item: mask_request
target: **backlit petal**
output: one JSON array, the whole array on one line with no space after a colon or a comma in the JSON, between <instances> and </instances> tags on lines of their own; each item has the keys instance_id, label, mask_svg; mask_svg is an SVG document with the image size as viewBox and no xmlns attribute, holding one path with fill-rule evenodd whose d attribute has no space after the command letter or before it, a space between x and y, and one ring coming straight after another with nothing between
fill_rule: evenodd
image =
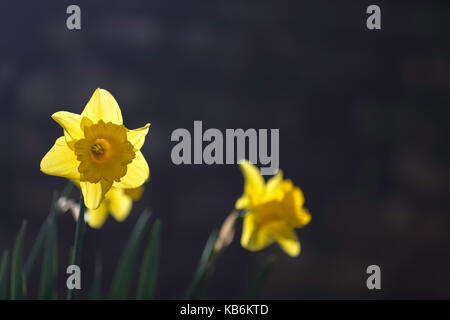
<instances>
[{"instance_id":1,"label":"backlit petal","mask_svg":"<svg viewBox=\"0 0 450 320\"><path fill-rule=\"evenodd\" d=\"M252 202L258 200L264 188L264 180L262 177L258 168L246 160L243 160L239 165L242 172L244 176L245 181L244 188L244 194L250 197Z\"/></svg>"},{"instance_id":2,"label":"backlit petal","mask_svg":"<svg viewBox=\"0 0 450 320\"><path fill-rule=\"evenodd\" d=\"M94 124L93 121L88 118L83 116L82 118L81 116L81 121L80 126L83 133L84 135L84 131L85 127L89 127L93 125Z\"/></svg>"},{"instance_id":3,"label":"backlit petal","mask_svg":"<svg viewBox=\"0 0 450 320\"><path fill-rule=\"evenodd\" d=\"M66 142L65 137L61 137L56 140L54 145L48 152L41 161L40 166L41 171L49 175L58 176L74 180L80 180L80 174L77 169L80 162L77 161L75 153L69 148Z\"/></svg>"},{"instance_id":4,"label":"backlit petal","mask_svg":"<svg viewBox=\"0 0 450 320\"><path fill-rule=\"evenodd\" d=\"M123 221L129 214L132 207L132 198L126 195L123 189L112 188L109 192L109 199L110 211L113 217L119 222Z\"/></svg>"},{"instance_id":5,"label":"backlit petal","mask_svg":"<svg viewBox=\"0 0 450 320\"><path fill-rule=\"evenodd\" d=\"M124 177L120 178L120 182L114 182L114 187L121 188L136 188L144 184L149 178L149 167L141 151L137 151L135 157L131 163L127 167L127 172Z\"/></svg>"},{"instance_id":6,"label":"backlit petal","mask_svg":"<svg viewBox=\"0 0 450 320\"><path fill-rule=\"evenodd\" d=\"M300 253L300 243L296 234L293 228L283 222L278 223L274 223L274 224L267 228L271 230L269 232L273 238L274 238L285 252L292 257L297 257Z\"/></svg>"},{"instance_id":7,"label":"backlit petal","mask_svg":"<svg viewBox=\"0 0 450 320\"><path fill-rule=\"evenodd\" d=\"M297 193L296 197L297 197L296 201L296 205L301 206L303 206L305 201L303 193L300 188L299 188L295 186L294 185L291 180L287 179L282 182L282 188L286 194L291 192L295 192ZM294 190L299 190L297 191Z\"/></svg>"},{"instance_id":8,"label":"backlit petal","mask_svg":"<svg viewBox=\"0 0 450 320\"><path fill-rule=\"evenodd\" d=\"M145 126L137 129L127 131L127 140L131 142L132 143L135 150L140 150L143 145L145 141L145 138L149 130L150 124L146 124Z\"/></svg>"},{"instance_id":9,"label":"backlit petal","mask_svg":"<svg viewBox=\"0 0 450 320\"><path fill-rule=\"evenodd\" d=\"M283 196L284 193L282 188L283 176L282 171L278 169L278 173L268 180L267 184L266 184L264 200L266 201L277 200L281 200Z\"/></svg>"},{"instance_id":10,"label":"backlit petal","mask_svg":"<svg viewBox=\"0 0 450 320\"><path fill-rule=\"evenodd\" d=\"M279 188L280 187L283 180L283 174L281 170L278 170L277 174L275 175L267 181L267 183L266 187L268 192L271 192Z\"/></svg>"},{"instance_id":11,"label":"backlit petal","mask_svg":"<svg viewBox=\"0 0 450 320\"><path fill-rule=\"evenodd\" d=\"M253 251L257 251L262 249L274 242L274 239L270 237L270 234L266 232L265 228L260 227L257 222L256 215L252 212L246 213L243 223L243 229L241 239L241 245L248 250Z\"/></svg>"},{"instance_id":12,"label":"backlit petal","mask_svg":"<svg viewBox=\"0 0 450 320\"><path fill-rule=\"evenodd\" d=\"M235 204L235 208L239 210L245 209L249 209L251 205L251 203L249 197L245 195L243 195L237 200Z\"/></svg>"},{"instance_id":13,"label":"backlit petal","mask_svg":"<svg viewBox=\"0 0 450 320\"><path fill-rule=\"evenodd\" d=\"M70 148L73 142L82 138L83 138L83 132L80 127L81 119L81 115L69 112L63 111L53 113L52 117L64 130L64 135Z\"/></svg>"},{"instance_id":14,"label":"backlit petal","mask_svg":"<svg viewBox=\"0 0 450 320\"><path fill-rule=\"evenodd\" d=\"M303 227L307 225L311 220L311 216L308 210L304 208L302 208L295 213L297 221L297 225L296 223L295 227Z\"/></svg>"},{"instance_id":15,"label":"backlit petal","mask_svg":"<svg viewBox=\"0 0 450 320\"><path fill-rule=\"evenodd\" d=\"M125 194L129 197L134 201L136 201L140 199L141 198L144 191L144 187L143 185L137 188L127 189L123 189Z\"/></svg>"},{"instance_id":16,"label":"backlit petal","mask_svg":"<svg viewBox=\"0 0 450 320\"><path fill-rule=\"evenodd\" d=\"M88 216L87 221L90 227L93 228L101 228L106 220L108 216L108 208L107 201L103 201L99 207L97 209L88 211Z\"/></svg>"},{"instance_id":17,"label":"backlit petal","mask_svg":"<svg viewBox=\"0 0 450 320\"><path fill-rule=\"evenodd\" d=\"M282 202L283 208L286 215L286 220L291 224L297 227L302 227L308 224L311 220L311 216L309 212L303 207L304 201L304 196L300 188L292 186L293 187L289 189L285 188L285 189L290 191L285 192L285 195Z\"/></svg>"},{"instance_id":18,"label":"backlit petal","mask_svg":"<svg viewBox=\"0 0 450 320\"><path fill-rule=\"evenodd\" d=\"M105 123L110 122L121 125L123 122L121 111L119 106L114 98L107 90L101 89L96 89L94 93L89 101L86 106L81 115L88 118L95 123L102 119Z\"/></svg>"},{"instance_id":19,"label":"backlit petal","mask_svg":"<svg viewBox=\"0 0 450 320\"><path fill-rule=\"evenodd\" d=\"M88 209L92 210L98 208L103 200L106 193L111 187L111 183L105 180L106 179L102 179L97 183L92 183L84 181L80 181L80 185L83 195L85 204Z\"/></svg>"}]
</instances>

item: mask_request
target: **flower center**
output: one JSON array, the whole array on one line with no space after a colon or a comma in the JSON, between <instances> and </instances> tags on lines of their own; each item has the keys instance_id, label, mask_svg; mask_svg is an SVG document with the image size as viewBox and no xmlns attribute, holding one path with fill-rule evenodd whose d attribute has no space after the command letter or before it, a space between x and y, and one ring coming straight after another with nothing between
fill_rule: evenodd
<instances>
[{"instance_id":1,"label":"flower center","mask_svg":"<svg viewBox=\"0 0 450 320\"><path fill-rule=\"evenodd\" d=\"M103 178L110 182L118 181L127 173L127 165L134 159L135 155L132 144L127 140L126 129L123 125L117 125L110 122L106 123L100 120L97 124L84 127L84 139L78 140L75 144L75 153L80 163L78 170L80 174L81 181L88 181L93 183L97 183Z\"/></svg>"},{"instance_id":2,"label":"flower center","mask_svg":"<svg viewBox=\"0 0 450 320\"><path fill-rule=\"evenodd\" d=\"M94 143L91 147L91 160L96 163L104 163L111 159L113 152L111 144L107 139L102 138L99 138L95 139Z\"/></svg>"},{"instance_id":3,"label":"flower center","mask_svg":"<svg viewBox=\"0 0 450 320\"><path fill-rule=\"evenodd\" d=\"M99 157L103 155L105 151L101 142L96 142L91 148L92 154L93 152L94 157Z\"/></svg>"}]
</instances>

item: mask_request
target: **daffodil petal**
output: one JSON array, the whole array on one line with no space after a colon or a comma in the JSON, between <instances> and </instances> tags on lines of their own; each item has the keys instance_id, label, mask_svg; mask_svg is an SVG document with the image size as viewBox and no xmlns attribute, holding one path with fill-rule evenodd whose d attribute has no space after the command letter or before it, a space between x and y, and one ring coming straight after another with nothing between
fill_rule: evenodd
<instances>
[{"instance_id":1,"label":"daffodil petal","mask_svg":"<svg viewBox=\"0 0 450 320\"><path fill-rule=\"evenodd\" d=\"M84 181L80 181L80 185L83 195L85 204L88 209L93 210L98 208L103 200L106 193L110 188L112 184L104 179L102 179L97 183L92 183Z\"/></svg>"},{"instance_id":2,"label":"daffodil petal","mask_svg":"<svg viewBox=\"0 0 450 320\"><path fill-rule=\"evenodd\" d=\"M120 178L120 182L114 182L114 187L121 188L136 188L144 184L148 180L149 176L149 167L141 151L137 151L135 157L131 163L127 167L127 172L124 177Z\"/></svg>"},{"instance_id":3,"label":"daffodil petal","mask_svg":"<svg viewBox=\"0 0 450 320\"><path fill-rule=\"evenodd\" d=\"M64 134L67 142L70 148L73 141L83 138L83 132L80 127L81 119L81 115L69 112L64 111L60 111L52 114L52 119L56 121L64 130Z\"/></svg>"},{"instance_id":4,"label":"daffodil petal","mask_svg":"<svg viewBox=\"0 0 450 320\"><path fill-rule=\"evenodd\" d=\"M107 201L103 201L100 206L96 209L92 210L89 210L88 213L87 222L91 228L95 228L97 229L102 227L106 220L108 216L108 208Z\"/></svg>"},{"instance_id":5,"label":"daffodil petal","mask_svg":"<svg viewBox=\"0 0 450 320\"><path fill-rule=\"evenodd\" d=\"M295 227L303 227L307 225L311 220L311 215L307 209L303 208L294 213L296 214L297 223Z\"/></svg>"},{"instance_id":6,"label":"daffodil petal","mask_svg":"<svg viewBox=\"0 0 450 320\"><path fill-rule=\"evenodd\" d=\"M113 217L119 222L121 222L126 219L130 212L132 207L132 198L126 195L123 189L112 188L109 192L109 199L110 211Z\"/></svg>"},{"instance_id":7,"label":"daffodil petal","mask_svg":"<svg viewBox=\"0 0 450 320\"><path fill-rule=\"evenodd\" d=\"M148 133L150 125L151 124L146 124L145 126L137 129L127 131L127 139L133 146L135 150L140 150L143 145L145 141L145 138Z\"/></svg>"},{"instance_id":8,"label":"daffodil petal","mask_svg":"<svg viewBox=\"0 0 450 320\"><path fill-rule=\"evenodd\" d=\"M297 257L300 253L300 243L294 229L284 222L275 223L268 227L270 230L269 232L273 238L277 241L280 246L286 253L292 257Z\"/></svg>"},{"instance_id":9,"label":"daffodil petal","mask_svg":"<svg viewBox=\"0 0 450 320\"><path fill-rule=\"evenodd\" d=\"M275 175L267 181L266 188L268 192L272 192L280 187L282 182L283 182L283 174L281 170L278 170L277 174Z\"/></svg>"},{"instance_id":10,"label":"daffodil petal","mask_svg":"<svg viewBox=\"0 0 450 320\"><path fill-rule=\"evenodd\" d=\"M94 93L89 101L86 106L81 115L88 118L95 123L98 123L99 120L103 120L105 123L110 122L121 125L123 124L123 120L120 108L113 96L106 90L102 89L96 89Z\"/></svg>"},{"instance_id":11,"label":"daffodil petal","mask_svg":"<svg viewBox=\"0 0 450 320\"><path fill-rule=\"evenodd\" d=\"M243 195L237 200L235 204L235 208L239 210L246 209L248 209L250 206L251 205L249 197L245 195Z\"/></svg>"},{"instance_id":12,"label":"daffodil petal","mask_svg":"<svg viewBox=\"0 0 450 320\"><path fill-rule=\"evenodd\" d=\"M281 200L283 196L283 191L282 187L283 179L283 175L281 170L278 170L278 173L268 180L266 184L264 197L264 201Z\"/></svg>"},{"instance_id":13,"label":"daffodil petal","mask_svg":"<svg viewBox=\"0 0 450 320\"><path fill-rule=\"evenodd\" d=\"M261 193L264 188L264 180L262 177L258 168L246 160L243 160L239 165L244 177L245 181L244 190L244 194L250 197L252 201L260 197Z\"/></svg>"},{"instance_id":14,"label":"daffodil petal","mask_svg":"<svg viewBox=\"0 0 450 320\"><path fill-rule=\"evenodd\" d=\"M143 185L141 186L136 188L128 189L123 189L125 194L129 197L134 201L136 201L140 199L141 198L144 191L144 187Z\"/></svg>"},{"instance_id":15,"label":"daffodil petal","mask_svg":"<svg viewBox=\"0 0 450 320\"><path fill-rule=\"evenodd\" d=\"M94 124L89 118L82 116L84 117L81 117L80 127L84 134L84 132L85 127L88 127Z\"/></svg>"},{"instance_id":16,"label":"daffodil petal","mask_svg":"<svg viewBox=\"0 0 450 320\"><path fill-rule=\"evenodd\" d=\"M281 247L289 256L294 257L298 256L300 253L301 249L300 242L299 242L294 239L282 238L278 238L277 241Z\"/></svg>"},{"instance_id":17,"label":"daffodil petal","mask_svg":"<svg viewBox=\"0 0 450 320\"><path fill-rule=\"evenodd\" d=\"M248 250L253 251L257 251L263 249L275 241L270 235L265 229L260 227L257 222L255 213L249 211L244 218L243 225L243 229L241 239L241 245Z\"/></svg>"},{"instance_id":18,"label":"daffodil petal","mask_svg":"<svg viewBox=\"0 0 450 320\"><path fill-rule=\"evenodd\" d=\"M282 203L284 210L288 215L287 219L291 220L291 223L296 227L302 227L308 224L311 220L311 216L309 212L303 207L304 203L304 197L303 193L300 188L291 186L293 187L288 189L285 186L285 189L290 191L285 192L285 195L283 199Z\"/></svg>"},{"instance_id":19,"label":"daffodil petal","mask_svg":"<svg viewBox=\"0 0 450 320\"><path fill-rule=\"evenodd\" d=\"M65 137L61 137L56 140L54 145L48 152L41 161L40 166L41 171L45 173L45 174L63 177L69 179L76 180L80 180L80 174L77 169L79 164L75 154L69 147L66 142Z\"/></svg>"}]
</instances>

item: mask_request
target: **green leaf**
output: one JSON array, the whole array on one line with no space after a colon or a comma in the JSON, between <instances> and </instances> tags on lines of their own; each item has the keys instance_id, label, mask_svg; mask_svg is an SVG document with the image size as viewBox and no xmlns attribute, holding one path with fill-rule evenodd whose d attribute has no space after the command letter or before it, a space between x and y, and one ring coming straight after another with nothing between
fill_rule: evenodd
<instances>
[{"instance_id":1,"label":"green leaf","mask_svg":"<svg viewBox=\"0 0 450 320\"><path fill-rule=\"evenodd\" d=\"M25 266L25 270L24 272L27 282L32 271L39 253L40 252L47 235L47 233L52 223L51 219L55 212L55 207L57 199L57 194L58 193L54 192L51 206L49 216L41 227L33 246L32 250Z\"/></svg>"},{"instance_id":2,"label":"green leaf","mask_svg":"<svg viewBox=\"0 0 450 320\"><path fill-rule=\"evenodd\" d=\"M53 203L49 218L48 227L45 237L46 241L41 271L41 278L39 294L39 299L50 299L55 298L56 283L57 275L57 225L56 212L54 206L57 198L55 193L54 198L54 203Z\"/></svg>"},{"instance_id":3,"label":"green leaf","mask_svg":"<svg viewBox=\"0 0 450 320\"><path fill-rule=\"evenodd\" d=\"M80 210L77 222L75 234L74 246L72 251L72 255L71 264L72 265L80 266L82 246L83 240L83 235L85 223L85 217L84 219L86 209L83 197L81 197L80 202ZM76 289L68 290L67 300L71 300L75 299L77 293Z\"/></svg>"},{"instance_id":4,"label":"green leaf","mask_svg":"<svg viewBox=\"0 0 450 320\"><path fill-rule=\"evenodd\" d=\"M2 258L0 264L0 300L2 300L6 299L7 295L8 274L8 267L9 253L6 249L3 253Z\"/></svg>"},{"instance_id":5,"label":"green leaf","mask_svg":"<svg viewBox=\"0 0 450 320\"><path fill-rule=\"evenodd\" d=\"M205 294L206 294L209 282L212 276L214 270L214 266L212 265L208 265L203 274L199 278L197 287L195 291L190 298L191 299L204 299Z\"/></svg>"},{"instance_id":6,"label":"green leaf","mask_svg":"<svg viewBox=\"0 0 450 320\"><path fill-rule=\"evenodd\" d=\"M21 228L15 242L12 259L11 284L11 299L13 300L24 299L26 292L26 285L24 277L22 262L23 241L25 233L26 227L26 221L23 221Z\"/></svg>"},{"instance_id":7,"label":"green leaf","mask_svg":"<svg viewBox=\"0 0 450 320\"><path fill-rule=\"evenodd\" d=\"M41 228L35 241L31 252L24 269L24 275L26 280L28 280L35 263L38 255L41 249L47 234L48 230L48 222L46 221L41 227Z\"/></svg>"},{"instance_id":8,"label":"green leaf","mask_svg":"<svg viewBox=\"0 0 450 320\"><path fill-rule=\"evenodd\" d=\"M148 300L153 299L156 284L157 274L159 259L159 253L161 230L161 222L159 219L155 221L150 234L150 237L145 253L141 268L137 296L138 299L143 300Z\"/></svg>"},{"instance_id":9,"label":"green leaf","mask_svg":"<svg viewBox=\"0 0 450 320\"><path fill-rule=\"evenodd\" d=\"M272 272L273 270L274 264L276 260L275 256L269 256L264 263L262 268L252 283L247 290L245 299L257 299L259 296L261 292L263 287L266 283L268 278Z\"/></svg>"},{"instance_id":10,"label":"green leaf","mask_svg":"<svg viewBox=\"0 0 450 320\"><path fill-rule=\"evenodd\" d=\"M202 254L197 268L190 286L185 295L185 299L200 299L203 295L205 291L213 270L210 262L213 255L214 250L214 246L218 236L218 231L214 230L209 237L206 244Z\"/></svg>"},{"instance_id":11,"label":"green leaf","mask_svg":"<svg viewBox=\"0 0 450 320\"><path fill-rule=\"evenodd\" d=\"M92 285L91 296L91 300L99 300L101 296L101 290L102 270L102 266L100 261L96 260L94 272L93 287Z\"/></svg>"},{"instance_id":12,"label":"green leaf","mask_svg":"<svg viewBox=\"0 0 450 320\"><path fill-rule=\"evenodd\" d=\"M122 254L115 272L109 295L109 298L114 300L127 298L130 286L131 278L133 272L138 250L142 237L144 229L150 217L150 212L144 211L139 218L132 232L125 249Z\"/></svg>"}]
</instances>

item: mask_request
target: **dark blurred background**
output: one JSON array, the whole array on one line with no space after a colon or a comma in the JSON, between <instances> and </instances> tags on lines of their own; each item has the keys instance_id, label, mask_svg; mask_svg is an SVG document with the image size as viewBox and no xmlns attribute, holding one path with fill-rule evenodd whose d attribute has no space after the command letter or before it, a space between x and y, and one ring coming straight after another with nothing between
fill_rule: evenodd
<instances>
[{"instance_id":1,"label":"dark blurred background","mask_svg":"<svg viewBox=\"0 0 450 320\"><path fill-rule=\"evenodd\" d=\"M0 250L11 248L23 218L29 221L25 248L27 253L48 212L53 190L62 190L65 180L42 174L38 163L63 130L49 117L53 112L64 110L80 113L96 87L108 89L117 99L129 129L152 123L143 151L151 167L151 181L126 222L117 224L111 217L101 230L86 230L82 263L82 287L89 289L96 257L102 259L104 267L104 292L108 289L115 264L141 211L147 207L164 222L157 298L179 298L188 285L210 231L221 224L242 192L243 179L236 165L173 165L170 158L172 130L180 127L193 131L193 120L203 120L203 128L280 128L280 168L304 191L313 222L298 232L303 251L296 260L286 256L276 245L255 254L242 249L237 238L218 262L209 291L209 298L237 298L269 254L278 256L273 274L261 297L280 299L319 298L450 298L449 133L450 63L449 28L450 3L442 1L405 2L369 1L129 1L75 1L81 7L82 31L71 31L66 28L66 9L73 1L2 1L0 5L0 106L1 154ZM60 288L64 289L68 250L73 242L75 224L70 214L59 216ZM382 290L376 292L366 289L366 268L373 263L382 267ZM366 28L366 7L372 3L381 6L382 30L370 31ZM39 270L35 270L30 284L32 293L38 289Z\"/></svg>"}]
</instances>

